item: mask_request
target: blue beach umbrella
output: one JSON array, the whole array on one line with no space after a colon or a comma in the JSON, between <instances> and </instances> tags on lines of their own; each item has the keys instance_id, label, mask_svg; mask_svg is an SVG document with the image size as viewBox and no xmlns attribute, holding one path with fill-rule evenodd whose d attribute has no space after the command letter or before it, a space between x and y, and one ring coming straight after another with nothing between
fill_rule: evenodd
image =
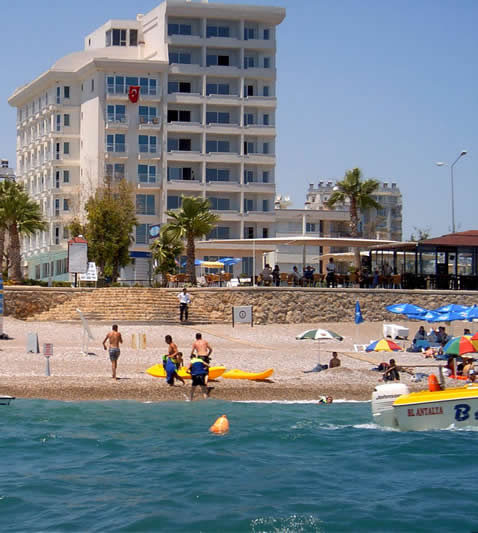
<instances>
[{"instance_id":1,"label":"blue beach umbrella","mask_svg":"<svg viewBox=\"0 0 478 533\"><path fill-rule=\"evenodd\" d=\"M437 313L437 316L426 320L429 322L451 322L457 320L465 320L463 313L453 312L449 312L441 313Z\"/></svg>"},{"instance_id":2,"label":"blue beach umbrella","mask_svg":"<svg viewBox=\"0 0 478 533\"><path fill-rule=\"evenodd\" d=\"M406 315L407 317L408 318L414 320L418 320L430 322L436 321L440 314L435 311L427 311L426 313L422 314L410 314Z\"/></svg>"},{"instance_id":3,"label":"blue beach umbrella","mask_svg":"<svg viewBox=\"0 0 478 533\"><path fill-rule=\"evenodd\" d=\"M465 319L471 321L475 319L478 319L478 306L474 305L473 304L465 313Z\"/></svg>"},{"instance_id":4,"label":"blue beach umbrella","mask_svg":"<svg viewBox=\"0 0 478 533\"><path fill-rule=\"evenodd\" d=\"M357 324L357 325L363 322L364 322L360 306L358 299L356 302L355 309L355 324Z\"/></svg>"},{"instance_id":5,"label":"blue beach umbrella","mask_svg":"<svg viewBox=\"0 0 478 533\"><path fill-rule=\"evenodd\" d=\"M435 311L439 313L458 313L466 311L470 310L469 309L469 307L456 304L450 304L439 307L433 311Z\"/></svg>"},{"instance_id":6,"label":"blue beach umbrella","mask_svg":"<svg viewBox=\"0 0 478 533\"><path fill-rule=\"evenodd\" d=\"M400 303L402 304L397 304L386 306L386 309L392 313L410 315L420 315L425 314L428 310L422 307L418 306L414 304L406 303Z\"/></svg>"}]
</instances>

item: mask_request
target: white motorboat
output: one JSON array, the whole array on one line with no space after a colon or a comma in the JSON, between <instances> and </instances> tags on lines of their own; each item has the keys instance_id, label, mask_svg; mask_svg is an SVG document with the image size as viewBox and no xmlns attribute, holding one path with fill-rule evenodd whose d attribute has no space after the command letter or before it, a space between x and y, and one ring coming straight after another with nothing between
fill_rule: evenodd
<instances>
[{"instance_id":1,"label":"white motorboat","mask_svg":"<svg viewBox=\"0 0 478 533\"><path fill-rule=\"evenodd\" d=\"M430 390L410 393L408 388L405 384L390 383L376 386L372 396L372 412L374 421L383 426L406 431L441 429L452 427L459 428L471 426L478 427L478 384L473 383L462 387L441 390L439 386L430 386Z\"/></svg>"},{"instance_id":2,"label":"white motorboat","mask_svg":"<svg viewBox=\"0 0 478 533\"><path fill-rule=\"evenodd\" d=\"M15 399L15 397L3 395L0 395L0 405L9 405L11 401Z\"/></svg>"}]
</instances>

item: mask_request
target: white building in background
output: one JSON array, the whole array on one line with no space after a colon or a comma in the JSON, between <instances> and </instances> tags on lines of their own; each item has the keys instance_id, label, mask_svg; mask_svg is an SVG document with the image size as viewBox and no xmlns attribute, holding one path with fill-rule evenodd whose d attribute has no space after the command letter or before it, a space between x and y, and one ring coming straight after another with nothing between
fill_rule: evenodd
<instances>
[{"instance_id":1,"label":"white building in background","mask_svg":"<svg viewBox=\"0 0 478 533\"><path fill-rule=\"evenodd\" d=\"M0 162L0 182L4 180L10 180L14 181L15 179L15 173L13 169L9 167L9 162L5 159L1 159Z\"/></svg>"},{"instance_id":2,"label":"white building in background","mask_svg":"<svg viewBox=\"0 0 478 533\"><path fill-rule=\"evenodd\" d=\"M17 109L17 178L39 203L48 222L48 230L24 240L23 253L28 265L28 277L66 279L68 224L74 216L82 216L84 202L105 179L118 180L125 178L136 186L136 205L139 222L130 254L136 261L122 272L122 279L145 280L149 273L149 228L167 221L166 210L180 207L181 195L197 195L208 198L221 219L211 238L269 237L274 232L276 71L276 27L284 18L285 10L281 8L169 0L133 20L111 20L84 38L84 50L61 58L47 71L14 92L8 102ZM135 86L140 92L135 102Z\"/></svg>"},{"instance_id":3,"label":"white building in background","mask_svg":"<svg viewBox=\"0 0 478 533\"><path fill-rule=\"evenodd\" d=\"M396 182L383 182L381 181L377 190L373 197L382 206L379 210L371 209L361 214L360 226L362 237L367 238L401 241L402 237L402 195ZM317 187L312 182L309 186L306 196L306 209L315 210L331 210L326 205L327 200L330 198L336 185L336 181L328 180L318 181ZM329 235L332 236L341 237L348 236L348 227L342 227L336 235ZM343 210L345 206L338 206L331 211L339 210Z\"/></svg>"}]
</instances>

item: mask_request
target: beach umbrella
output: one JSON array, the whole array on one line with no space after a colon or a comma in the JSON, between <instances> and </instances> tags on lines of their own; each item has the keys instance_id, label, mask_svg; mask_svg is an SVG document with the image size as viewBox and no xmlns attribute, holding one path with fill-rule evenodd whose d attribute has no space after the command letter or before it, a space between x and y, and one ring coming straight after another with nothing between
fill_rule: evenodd
<instances>
[{"instance_id":1,"label":"beach umbrella","mask_svg":"<svg viewBox=\"0 0 478 533\"><path fill-rule=\"evenodd\" d=\"M224 265L229 266L237 264L240 262L241 262L241 258L237 258L228 257L224 258L221 258L220 260Z\"/></svg>"},{"instance_id":2,"label":"beach umbrella","mask_svg":"<svg viewBox=\"0 0 478 533\"><path fill-rule=\"evenodd\" d=\"M364 320L361 311L360 305L358 300L356 301L355 310L355 324L357 325L363 322L364 322Z\"/></svg>"},{"instance_id":3,"label":"beach umbrella","mask_svg":"<svg viewBox=\"0 0 478 533\"><path fill-rule=\"evenodd\" d=\"M390 312L398 314L413 315L420 315L425 314L428 310L422 307L418 306L414 304L406 303L397 304L386 306L386 310L390 311Z\"/></svg>"},{"instance_id":4,"label":"beach umbrella","mask_svg":"<svg viewBox=\"0 0 478 533\"><path fill-rule=\"evenodd\" d=\"M459 313L470 310L469 309L469 307L456 304L450 304L439 307L433 311L435 311L439 313Z\"/></svg>"},{"instance_id":5,"label":"beach umbrella","mask_svg":"<svg viewBox=\"0 0 478 533\"><path fill-rule=\"evenodd\" d=\"M471 340L471 336L458 336L460 337L455 337L449 340L443 348L444 353L448 355L462 355L470 353L476 353L477 351Z\"/></svg>"},{"instance_id":6,"label":"beach umbrella","mask_svg":"<svg viewBox=\"0 0 478 533\"><path fill-rule=\"evenodd\" d=\"M343 337L336 333L330 330L320 328L316 329L307 330L296 336L296 340L314 340L318 341L319 355L319 361L318 368L320 365L321 341L335 341L339 342L343 341Z\"/></svg>"},{"instance_id":7,"label":"beach umbrella","mask_svg":"<svg viewBox=\"0 0 478 533\"><path fill-rule=\"evenodd\" d=\"M471 342L478 352L478 332L471 337Z\"/></svg>"},{"instance_id":8,"label":"beach umbrella","mask_svg":"<svg viewBox=\"0 0 478 533\"><path fill-rule=\"evenodd\" d=\"M478 306L476 305L472 305L474 306L469 307L467 311L465 312L465 316L466 320L473 321L474 319L478 319Z\"/></svg>"},{"instance_id":9,"label":"beach umbrella","mask_svg":"<svg viewBox=\"0 0 478 533\"><path fill-rule=\"evenodd\" d=\"M408 314L406 315L409 319L425 321L430 322L434 321L439 317L439 313L435 311L427 311L426 313L422 314Z\"/></svg>"},{"instance_id":10,"label":"beach umbrella","mask_svg":"<svg viewBox=\"0 0 478 533\"><path fill-rule=\"evenodd\" d=\"M464 316L464 312L456 312L452 311L444 312L436 312L435 310L436 316L430 316L432 317L426 320L429 322L451 322L457 320L465 320Z\"/></svg>"},{"instance_id":11,"label":"beach umbrella","mask_svg":"<svg viewBox=\"0 0 478 533\"><path fill-rule=\"evenodd\" d=\"M403 348L394 342L388 339L381 339L371 343L370 345L366 347L366 352L375 351L383 351L388 352L399 351L403 351Z\"/></svg>"},{"instance_id":12,"label":"beach umbrella","mask_svg":"<svg viewBox=\"0 0 478 533\"><path fill-rule=\"evenodd\" d=\"M201 267L208 268L222 268L224 265L224 263L219 261L202 261L201 263Z\"/></svg>"}]
</instances>

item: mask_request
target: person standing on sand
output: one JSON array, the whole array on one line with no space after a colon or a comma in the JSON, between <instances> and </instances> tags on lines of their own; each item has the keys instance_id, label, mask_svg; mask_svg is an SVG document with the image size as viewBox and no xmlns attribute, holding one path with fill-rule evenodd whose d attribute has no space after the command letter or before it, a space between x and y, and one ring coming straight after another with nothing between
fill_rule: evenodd
<instances>
[{"instance_id":1,"label":"person standing on sand","mask_svg":"<svg viewBox=\"0 0 478 533\"><path fill-rule=\"evenodd\" d=\"M191 355L191 361L188 370L191 375L192 383L190 401L192 401L194 396L195 390L197 386L200 386L203 393L204 400L208 398L207 378L209 365L201 358L195 355Z\"/></svg>"},{"instance_id":2,"label":"person standing on sand","mask_svg":"<svg viewBox=\"0 0 478 533\"><path fill-rule=\"evenodd\" d=\"M167 374L166 379L167 383L173 387L175 379L179 380L185 386L185 381L179 376L178 371L182 363L182 354L178 351L178 347L173 341L170 335L165 335L165 341L168 346L168 354L163 356L163 366Z\"/></svg>"},{"instance_id":3,"label":"person standing on sand","mask_svg":"<svg viewBox=\"0 0 478 533\"><path fill-rule=\"evenodd\" d=\"M201 333L196 333L196 340L192 346L191 357L195 356L195 355L206 363L208 368L209 366L211 357L210 356L213 350L207 341L203 339ZM206 372L205 383L207 386L208 382L208 372Z\"/></svg>"},{"instance_id":4,"label":"person standing on sand","mask_svg":"<svg viewBox=\"0 0 478 533\"><path fill-rule=\"evenodd\" d=\"M109 355L112 366L112 378L117 379L116 375L117 365L118 359L120 355L120 351L119 344L123 342L121 334L118 330L118 325L114 324L112 327L112 331L107 334L103 342L104 349L107 350L106 342L109 341Z\"/></svg>"}]
</instances>

